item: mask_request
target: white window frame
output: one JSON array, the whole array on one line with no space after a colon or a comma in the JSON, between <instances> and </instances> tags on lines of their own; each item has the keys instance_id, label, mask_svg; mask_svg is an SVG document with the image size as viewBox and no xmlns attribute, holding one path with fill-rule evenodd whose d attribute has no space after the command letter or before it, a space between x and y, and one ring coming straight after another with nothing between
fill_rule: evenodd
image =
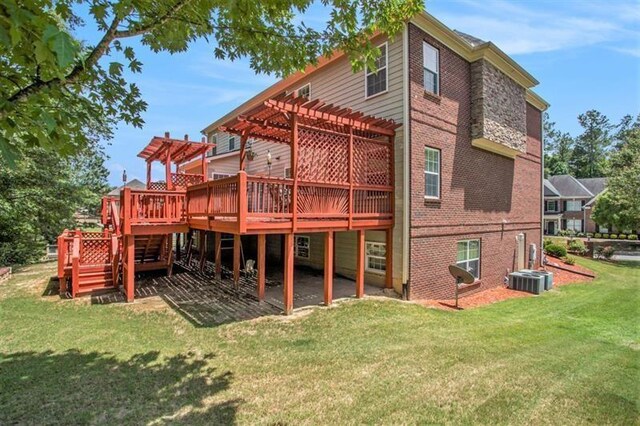
<instances>
[{"instance_id":1,"label":"white window frame","mask_svg":"<svg viewBox=\"0 0 640 426\"><path fill-rule=\"evenodd\" d=\"M365 271L378 274L386 274L386 243L382 242L370 241L365 241ZM371 247L383 247L385 252L385 256L375 255L371 255L369 252ZM369 262L370 259L382 260L383 269L374 268L370 267Z\"/></svg>"},{"instance_id":2,"label":"white window frame","mask_svg":"<svg viewBox=\"0 0 640 426\"><path fill-rule=\"evenodd\" d=\"M424 174L425 178L424 191L424 198L432 200L439 200L441 197L441 150L431 147L425 146L425 157ZM437 153L438 165L438 172L427 171L427 151L433 151ZM437 176L437 195L435 196L427 194L427 175L433 175Z\"/></svg>"},{"instance_id":3,"label":"white window frame","mask_svg":"<svg viewBox=\"0 0 640 426\"><path fill-rule=\"evenodd\" d=\"M425 91L436 95L440 95L440 50L434 46L423 40L423 86ZM426 49L433 49L436 53L436 70L433 70L428 67L426 61L427 56L426 53ZM435 91L428 89L425 84L425 75L428 70L435 75Z\"/></svg>"},{"instance_id":4,"label":"white window frame","mask_svg":"<svg viewBox=\"0 0 640 426\"><path fill-rule=\"evenodd\" d=\"M235 151L236 150L235 146L236 138L235 136L230 136L228 139L228 151L231 152ZM231 142L233 139L233 144L234 146L232 150L231 146Z\"/></svg>"},{"instance_id":5,"label":"white window frame","mask_svg":"<svg viewBox=\"0 0 640 426\"><path fill-rule=\"evenodd\" d=\"M228 173L224 173L213 171L211 171L210 174L210 180L214 180L226 178L231 176L233 175Z\"/></svg>"},{"instance_id":6,"label":"white window frame","mask_svg":"<svg viewBox=\"0 0 640 426\"><path fill-rule=\"evenodd\" d=\"M462 266L463 263L467 265L472 261L478 261L478 274L474 277L478 280L480 279L482 270L481 265L482 248L480 239L469 239L467 240L460 240L456 242L456 265L464 268L462 269L468 270L468 267ZM458 261L457 259L458 243L467 243L466 253L467 257L464 261ZM478 258L470 258L469 255L470 242L472 242L475 241L478 243Z\"/></svg>"},{"instance_id":7,"label":"white window frame","mask_svg":"<svg viewBox=\"0 0 640 426\"><path fill-rule=\"evenodd\" d=\"M582 220L580 219L566 219L566 223L565 230L572 230L575 232L582 232ZM576 224L579 224L578 228L576 230ZM571 226L569 225L571 222Z\"/></svg>"},{"instance_id":8,"label":"white window frame","mask_svg":"<svg viewBox=\"0 0 640 426\"><path fill-rule=\"evenodd\" d=\"M383 67L379 67L376 72L369 72L367 64L365 66L364 74L365 76L364 83L365 95L365 99L370 99L388 92L389 71L388 62L388 53L389 51L388 46L388 42L384 42L376 47L380 48L384 46L385 50L384 56L385 58L385 64ZM370 75L377 74L382 69L386 69L385 89L372 95L368 95L368 86L367 82Z\"/></svg>"},{"instance_id":9,"label":"white window frame","mask_svg":"<svg viewBox=\"0 0 640 426\"><path fill-rule=\"evenodd\" d=\"M570 212L578 212L582 211L582 201L580 200L567 200L566 203L567 206L565 211ZM577 209L573 208L570 208L570 203L577 203L578 207Z\"/></svg>"},{"instance_id":10,"label":"white window frame","mask_svg":"<svg viewBox=\"0 0 640 426\"><path fill-rule=\"evenodd\" d=\"M302 259L310 259L310 237L305 235L295 235L294 238L294 257ZM301 247L306 249L306 255L305 257L302 253L301 255L299 248L302 246L299 246L297 242L301 240L306 240L306 247Z\"/></svg>"},{"instance_id":11,"label":"white window frame","mask_svg":"<svg viewBox=\"0 0 640 426\"><path fill-rule=\"evenodd\" d=\"M300 96L300 91L305 88L308 87L308 96L305 96L309 99L311 99L311 83L308 83L304 85L295 90L294 92L296 96Z\"/></svg>"},{"instance_id":12,"label":"white window frame","mask_svg":"<svg viewBox=\"0 0 640 426\"><path fill-rule=\"evenodd\" d=\"M545 200L546 204L545 208L547 212L559 212L558 205L558 200ZM555 207L554 209L550 209L549 207L549 203L555 203Z\"/></svg>"}]
</instances>

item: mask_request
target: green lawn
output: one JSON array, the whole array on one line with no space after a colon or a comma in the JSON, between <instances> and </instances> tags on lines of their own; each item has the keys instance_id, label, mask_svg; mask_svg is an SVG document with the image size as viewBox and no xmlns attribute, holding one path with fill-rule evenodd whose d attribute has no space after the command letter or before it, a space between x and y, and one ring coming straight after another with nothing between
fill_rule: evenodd
<instances>
[{"instance_id":1,"label":"green lawn","mask_svg":"<svg viewBox=\"0 0 640 426\"><path fill-rule=\"evenodd\" d=\"M270 318L209 328L196 328L171 310L143 311L136 306L121 304L104 306L40 296L54 265L31 267L0 286L0 424L29 423L98 423L159 424L180 422L202 424L245 423L290 424L355 423L614 424L639 424L640 380L640 265L616 265L579 260L600 275L595 282L565 286L538 297L516 299L462 312L440 311L397 301L368 300L349 302L332 309L320 309L294 319Z\"/></svg>"}]
</instances>

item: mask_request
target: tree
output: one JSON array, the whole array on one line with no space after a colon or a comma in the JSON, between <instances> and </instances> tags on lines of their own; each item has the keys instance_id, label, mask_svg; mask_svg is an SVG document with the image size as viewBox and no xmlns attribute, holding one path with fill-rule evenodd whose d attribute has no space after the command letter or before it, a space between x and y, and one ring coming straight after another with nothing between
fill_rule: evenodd
<instances>
[{"instance_id":1,"label":"tree","mask_svg":"<svg viewBox=\"0 0 640 426\"><path fill-rule=\"evenodd\" d=\"M543 128L545 148L545 177L570 173L570 169L569 162L572 156L574 141L570 134L556 130L556 123L549 120L548 112L544 114L544 128Z\"/></svg>"},{"instance_id":2,"label":"tree","mask_svg":"<svg viewBox=\"0 0 640 426\"><path fill-rule=\"evenodd\" d=\"M139 89L125 80L125 66L131 72L141 72L142 66L128 40L135 37L154 52L165 51L172 53L186 50L191 42L203 37L216 43L213 52L217 58L233 60L248 56L252 69L259 73L272 73L282 77L316 62L319 56L332 54L337 48L348 55L355 70L366 64L373 66L379 51L369 40L377 31L393 35L402 29L403 22L424 8L421 0L391 0L369 1L347 0L321 0L333 10L323 29L316 30L299 21L298 16L308 10L314 0L247 0L229 1L207 0L89 0L87 16L82 16L82 3L75 0L3 0L0 7L0 154L11 161L26 147L37 146L68 154L82 151L89 143L90 132L108 139L114 122L121 121L139 127L143 124L141 114L146 106ZM92 20L100 33L96 35L97 43L92 45L74 36L75 31L87 25L86 20Z\"/></svg>"},{"instance_id":3,"label":"tree","mask_svg":"<svg viewBox=\"0 0 640 426\"><path fill-rule=\"evenodd\" d=\"M613 128L608 118L596 110L591 110L578 116L578 121L584 130L582 134L575 139L575 144L571 155L570 166L572 175L577 178L587 178L607 176L608 168L607 159L607 155L612 142L612 137L611 133Z\"/></svg>"},{"instance_id":4,"label":"tree","mask_svg":"<svg viewBox=\"0 0 640 426\"><path fill-rule=\"evenodd\" d=\"M615 226L619 231L640 229L640 127L636 126L625 131L620 140L620 150L611 156L611 176L608 181L606 192L597 199L592 214L596 223L607 226Z\"/></svg>"},{"instance_id":5,"label":"tree","mask_svg":"<svg viewBox=\"0 0 640 426\"><path fill-rule=\"evenodd\" d=\"M55 152L38 147L26 148L15 167L7 167L6 161L0 159L0 265L35 261L42 257L46 243L54 243L57 235L65 228L75 227L73 213L84 210L94 213L99 205L100 196L108 189L106 181L108 172L104 166L104 155L94 140L86 149L72 157L64 157Z\"/></svg>"}]
</instances>

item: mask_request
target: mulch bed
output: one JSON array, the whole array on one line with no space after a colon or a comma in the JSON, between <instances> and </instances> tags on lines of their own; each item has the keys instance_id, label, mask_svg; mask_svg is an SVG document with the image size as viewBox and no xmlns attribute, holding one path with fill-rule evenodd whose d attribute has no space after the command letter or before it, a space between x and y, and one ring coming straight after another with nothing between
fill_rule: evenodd
<instances>
[{"instance_id":1,"label":"mulch bed","mask_svg":"<svg viewBox=\"0 0 640 426\"><path fill-rule=\"evenodd\" d=\"M529 293L510 289L500 286L465 296L459 298L458 305L459 310L469 309L490 304L509 299L516 298L530 297L535 295ZM553 265L547 264L547 270L554 273L554 287L568 284L591 281L593 279L582 274L588 274L593 275L593 272L586 268L576 265L567 265L561 264L563 268L571 269L577 272L572 272L558 268ZM456 310L455 305L455 299L449 299L445 300L426 300L417 302L426 306L446 310Z\"/></svg>"}]
</instances>

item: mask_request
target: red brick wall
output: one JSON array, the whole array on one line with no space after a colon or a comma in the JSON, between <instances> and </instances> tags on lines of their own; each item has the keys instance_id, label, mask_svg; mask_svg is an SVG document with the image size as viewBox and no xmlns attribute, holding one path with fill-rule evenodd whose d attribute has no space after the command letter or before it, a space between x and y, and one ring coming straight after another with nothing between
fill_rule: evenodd
<instances>
[{"instance_id":1,"label":"red brick wall","mask_svg":"<svg viewBox=\"0 0 640 426\"><path fill-rule=\"evenodd\" d=\"M410 271L409 290L411 299L432 298L450 298L454 296L454 282L447 269L448 265L456 262L456 241L473 238L481 240L481 289L501 285L507 269L513 270L515 261L516 234L526 233L526 246L533 242L539 247L541 227L541 157L540 127L541 113L531 106L527 105L527 153L514 160L472 147L471 140L470 64L462 58L411 24L409 32L410 128L411 185L410 240ZM441 199L437 203L424 200L424 146L441 149ZM423 39L440 50L441 96L425 94L423 85L422 48Z\"/></svg>"}]
</instances>

